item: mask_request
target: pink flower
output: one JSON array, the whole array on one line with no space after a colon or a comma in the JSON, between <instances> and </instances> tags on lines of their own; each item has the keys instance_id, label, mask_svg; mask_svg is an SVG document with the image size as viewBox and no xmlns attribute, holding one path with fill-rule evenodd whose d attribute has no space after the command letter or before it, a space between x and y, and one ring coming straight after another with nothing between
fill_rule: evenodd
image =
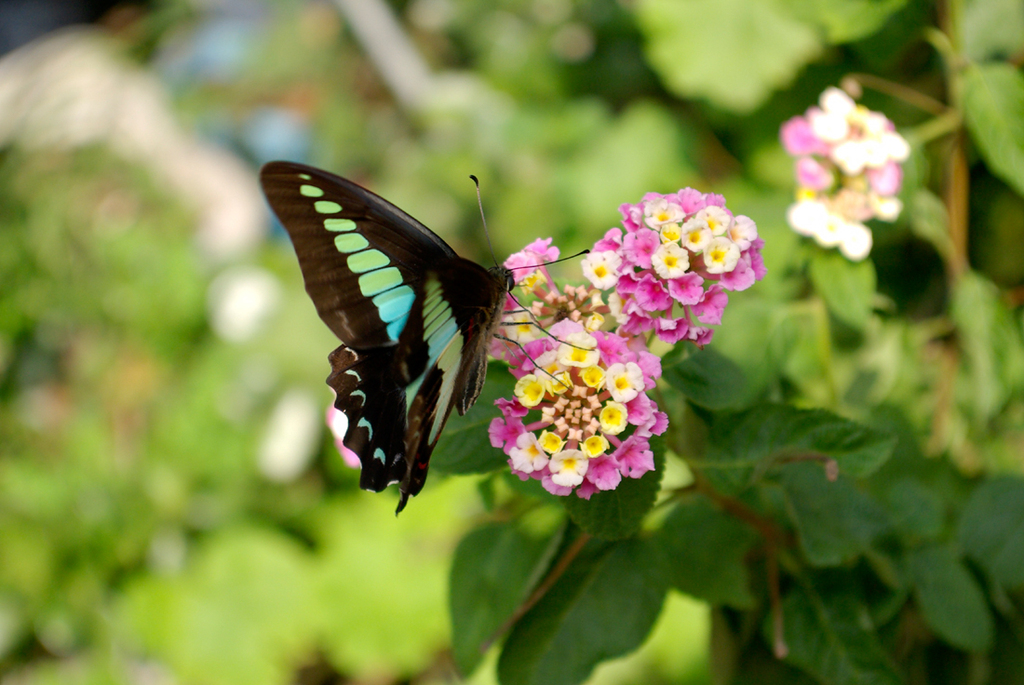
<instances>
[{"instance_id":1,"label":"pink flower","mask_svg":"<svg viewBox=\"0 0 1024 685\"><path fill-rule=\"evenodd\" d=\"M723 274L719 282L720 286L731 291L741 291L746 289L753 285L756 280L756 275L751 266L751 257L748 253L741 256L733 271ZM713 323L717 324L721 321L708 321L705 323Z\"/></svg>"},{"instance_id":2,"label":"pink flower","mask_svg":"<svg viewBox=\"0 0 1024 685\"><path fill-rule=\"evenodd\" d=\"M597 458L591 460L585 479L585 481L591 483L598 490L611 490L616 488L621 481L622 476L617 462L611 455ZM589 497L579 492L582 487L576 491L580 496L588 499Z\"/></svg>"},{"instance_id":3,"label":"pink flower","mask_svg":"<svg viewBox=\"0 0 1024 685\"><path fill-rule=\"evenodd\" d=\"M642 228L626 235L623 241L623 257L630 263L645 269L651 268L651 258L661 243L658 233L648 228Z\"/></svg>"},{"instance_id":4,"label":"pink flower","mask_svg":"<svg viewBox=\"0 0 1024 685\"><path fill-rule=\"evenodd\" d=\"M670 308L672 304L672 299L660 280L656 278L650 273L646 273L641 279L634 294L637 304L648 312L663 310Z\"/></svg>"},{"instance_id":5,"label":"pink flower","mask_svg":"<svg viewBox=\"0 0 1024 685\"><path fill-rule=\"evenodd\" d=\"M796 175L798 184L802 187L814 190L824 190L832 186L834 181L832 173L821 164L811 157L800 157L796 163Z\"/></svg>"},{"instance_id":6,"label":"pink flower","mask_svg":"<svg viewBox=\"0 0 1024 685\"><path fill-rule=\"evenodd\" d=\"M903 175L902 167L895 162L891 161L881 167L867 169L865 174L872 189L880 195L888 196L897 194L901 188Z\"/></svg>"},{"instance_id":7,"label":"pink flower","mask_svg":"<svg viewBox=\"0 0 1024 685\"><path fill-rule=\"evenodd\" d=\"M611 455L617 460L622 474L629 477L638 478L648 471L654 470L653 452L649 448L649 444L644 440L635 436L631 436Z\"/></svg>"},{"instance_id":8,"label":"pink flower","mask_svg":"<svg viewBox=\"0 0 1024 685\"><path fill-rule=\"evenodd\" d=\"M752 249L749 254L751 262L751 267L755 275L756 280L762 280L767 272L760 250L764 243L763 239L759 238L753 241L751 245Z\"/></svg>"},{"instance_id":9,"label":"pink flower","mask_svg":"<svg viewBox=\"0 0 1024 685\"><path fill-rule=\"evenodd\" d=\"M720 324L724 309L728 302L728 297L720 285L716 284L708 289L703 299L697 304L693 306L692 310L700 322L706 324ZM750 271L751 277L753 276L752 271Z\"/></svg>"},{"instance_id":10,"label":"pink flower","mask_svg":"<svg viewBox=\"0 0 1024 685\"><path fill-rule=\"evenodd\" d=\"M348 421L346 416L332 404L327 408L326 415L326 422L333 435L336 447L345 464L352 468L360 468L361 464L358 455L352 450L346 447L343 442L348 425Z\"/></svg>"},{"instance_id":11,"label":"pink flower","mask_svg":"<svg viewBox=\"0 0 1024 685\"><path fill-rule=\"evenodd\" d=\"M604 237L596 242L592 250L594 252L613 251L617 251L621 248L622 242L622 230L618 228L612 228L605 233Z\"/></svg>"},{"instance_id":12,"label":"pink flower","mask_svg":"<svg viewBox=\"0 0 1024 685\"><path fill-rule=\"evenodd\" d=\"M687 338L695 343L699 347L703 347L710 342L714 332L713 329L700 326L691 326L688 332Z\"/></svg>"},{"instance_id":13,"label":"pink flower","mask_svg":"<svg viewBox=\"0 0 1024 685\"><path fill-rule=\"evenodd\" d=\"M623 218L623 224L628 232L634 232L642 225L643 213L641 206L638 204L632 204L624 203L618 208Z\"/></svg>"},{"instance_id":14,"label":"pink flower","mask_svg":"<svg viewBox=\"0 0 1024 685\"><path fill-rule=\"evenodd\" d=\"M488 429L490 441L493 447L500 448L508 455L513 447L516 445L516 441L521 434L525 432L525 428L520 419L510 417L505 419L499 418L492 419Z\"/></svg>"},{"instance_id":15,"label":"pink flower","mask_svg":"<svg viewBox=\"0 0 1024 685\"><path fill-rule=\"evenodd\" d=\"M597 331L593 334L597 341L597 349L601 356L601 361L607 366L623 362L623 357L628 351L626 340L621 336L601 331Z\"/></svg>"},{"instance_id":16,"label":"pink flower","mask_svg":"<svg viewBox=\"0 0 1024 685\"><path fill-rule=\"evenodd\" d=\"M504 266L513 271L513 275L517 283L521 281L533 272L526 267L539 266L557 259L560 253L558 247L551 247L552 238L538 239L520 251L512 254L504 261Z\"/></svg>"},{"instance_id":17,"label":"pink flower","mask_svg":"<svg viewBox=\"0 0 1024 685\"><path fill-rule=\"evenodd\" d=\"M693 305L700 301L703 295L703 287L704 279L699 275L695 273L688 273L681 277L668 280L668 291L672 298L682 305Z\"/></svg>"},{"instance_id":18,"label":"pink flower","mask_svg":"<svg viewBox=\"0 0 1024 685\"><path fill-rule=\"evenodd\" d=\"M704 194L692 188L687 187L678 191L676 195L684 213L688 215L694 214L707 206Z\"/></svg>"},{"instance_id":19,"label":"pink flower","mask_svg":"<svg viewBox=\"0 0 1024 685\"><path fill-rule=\"evenodd\" d=\"M801 116L795 116L781 126L780 136L783 146L790 155L796 156L812 154L827 154L829 146L815 135L807 119Z\"/></svg>"},{"instance_id":20,"label":"pink flower","mask_svg":"<svg viewBox=\"0 0 1024 685\"><path fill-rule=\"evenodd\" d=\"M653 419L654 403L644 394L639 394L633 399L626 403L629 421L632 425L641 426Z\"/></svg>"},{"instance_id":21,"label":"pink flower","mask_svg":"<svg viewBox=\"0 0 1024 685\"><path fill-rule=\"evenodd\" d=\"M659 317L655 322L654 329L659 339L670 344L676 344L682 340L686 340L689 326L688 321L684 318Z\"/></svg>"},{"instance_id":22,"label":"pink flower","mask_svg":"<svg viewBox=\"0 0 1024 685\"><path fill-rule=\"evenodd\" d=\"M661 358L644 349L635 352L635 361L640 368L646 380L646 390L652 390L656 385L656 379L661 377L662 373L662 369Z\"/></svg>"}]
</instances>

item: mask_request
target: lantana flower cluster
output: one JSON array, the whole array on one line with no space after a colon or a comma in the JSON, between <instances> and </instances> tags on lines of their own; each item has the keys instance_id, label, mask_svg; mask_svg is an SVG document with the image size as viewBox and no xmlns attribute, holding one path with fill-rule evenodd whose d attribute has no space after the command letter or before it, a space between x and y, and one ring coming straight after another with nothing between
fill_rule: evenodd
<instances>
[{"instance_id":1,"label":"lantana flower cluster","mask_svg":"<svg viewBox=\"0 0 1024 685\"><path fill-rule=\"evenodd\" d=\"M622 204L623 228L610 229L580 264L589 285L557 287L545 265L560 255L549 239L538 240L505 261L520 287L508 298L501 337L492 342L492 355L508 360L516 382L513 398L496 401L502 416L493 420L489 429L492 444L503 449L513 472L523 479L538 479L551 494L590 497L594 492L615 489L624 478L638 478L656 467L649 439L666 431L669 419L650 396L661 373L661 359L647 348L654 336L673 344L686 340L702 346L712 339L711 325L720 323L729 290L744 290L766 274L760 251L763 244L751 219L730 213L722 197L687 189L668 195L648 193L639 204Z\"/></svg>"},{"instance_id":2,"label":"lantana flower cluster","mask_svg":"<svg viewBox=\"0 0 1024 685\"><path fill-rule=\"evenodd\" d=\"M549 492L558 495L576 494L587 499L596 491L616 488L624 477L638 478L656 467L648 439L667 430L668 417L648 395L661 375L660 358L648 351L645 339L602 330L609 309L596 287L566 285L558 291L544 263L558 259L558 249L550 246L551 239L543 239L510 256L504 265L513 270L519 287L507 304L502 339L494 338L491 354L509 360L511 373L517 378L513 398L495 401L502 415L491 422L489 432L492 444L503 449L513 472L523 479L538 479ZM532 265L542 265L533 271L523 268Z\"/></svg>"},{"instance_id":3,"label":"lantana flower cluster","mask_svg":"<svg viewBox=\"0 0 1024 685\"><path fill-rule=\"evenodd\" d=\"M599 290L609 290L608 305L619 326L618 333L628 336L654 332L662 341L674 344L687 339L701 347L711 341L713 330L709 326L719 324L728 299L727 292L745 290L766 274L760 250L764 244L753 221L745 216L735 216L727 209L722 195L700 193L690 187L673 194L648 193L640 203L620 205L625 232L618 228L610 229L583 261L584 276Z\"/></svg>"},{"instance_id":4,"label":"lantana flower cluster","mask_svg":"<svg viewBox=\"0 0 1024 685\"><path fill-rule=\"evenodd\" d=\"M788 209L787 218L790 225L797 233L814 238L823 247L837 247L849 259L856 261L863 259L870 253L873 241L872 233L864 222L874 218L893 222L902 211L902 204L896 196L901 187L903 174L901 165L909 156L909 144L895 131L895 125L883 114L859 105L842 90L830 86L820 97L818 106L811 106L804 115L791 118L781 127L780 137L785 150L796 159L795 169L798 186L795 203Z\"/></svg>"}]
</instances>

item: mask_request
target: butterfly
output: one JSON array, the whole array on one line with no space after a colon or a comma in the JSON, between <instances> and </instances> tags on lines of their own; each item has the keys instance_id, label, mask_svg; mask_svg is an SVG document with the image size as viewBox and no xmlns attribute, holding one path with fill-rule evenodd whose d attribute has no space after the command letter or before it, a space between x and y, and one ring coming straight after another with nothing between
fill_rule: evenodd
<instances>
[{"instance_id":1,"label":"butterfly","mask_svg":"<svg viewBox=\"0 0 1024 685\"><path fill-rule=\"evenodd\" d=\"M515 285L511 271L501 266L486 268L459 256L441 238L400 209L354 182L306 165L277 161L262 166L260 180L266 199L292 239L307 291L320 317L342 344L327 356L332 370L326 382L337 394L335 406L349 418L343 444L357 454L361 462L360 487L377 492L398 481L400 493L397 514L424 486L431 454L454 407L463 416L479 396L485 377L489 343L500 327L506 296Z\"/></svg>"}]
</instances>

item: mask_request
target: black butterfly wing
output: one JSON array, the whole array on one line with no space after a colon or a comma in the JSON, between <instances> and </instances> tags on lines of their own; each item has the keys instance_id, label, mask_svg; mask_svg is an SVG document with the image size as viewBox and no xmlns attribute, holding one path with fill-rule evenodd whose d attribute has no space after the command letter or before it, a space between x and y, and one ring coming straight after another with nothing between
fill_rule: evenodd
<instances>
[{"instance_id":1,"label":"black butterfly wing","mask_svg":"<svg viewBox=\"0 0 1024 685\"><path fill-rule=\"evenodd\" d=\"M453 408L464 414L473 405L481 391L485 374L489 342L499 325L506 292L504 270L486 270L471 261L459 259L427 271L422 290L423 298L418 298L396 353L396 376L413 375L406 388L408 417L405 435L405 468L400 487L401 495L398 511L403 508L408 497L419 493L425 481L430 457Z\"/></svg>"},{"instance_id":2,"label":"black butterfly wing","mask_svg":"<svg viewBox=\"0 0 1024 685\"><path fill-rule=\"evenodd\" d=\"M296 251L307 291L323 321L349 347L360 350L397 343L413 304L417 287L426 268L458 257L444 241L403 211L355 183L316 168L288 162L270 162L261 169L260 180L268 202L288 232Z\"/></svg>"}]
</instances>

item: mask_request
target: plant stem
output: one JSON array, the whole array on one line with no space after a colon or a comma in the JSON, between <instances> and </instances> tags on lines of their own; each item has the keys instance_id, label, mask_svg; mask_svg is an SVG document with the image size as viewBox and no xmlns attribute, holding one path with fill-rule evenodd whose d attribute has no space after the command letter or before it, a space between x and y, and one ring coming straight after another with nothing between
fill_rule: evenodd
<instances>
[{"instance_id":1,"label":"plant stem","mask_svg":"<svg viewBox=\"0 0 1024 685\"><path fill-rule=\"evenodd\" d=\"M480 653L486 652L494 642L507 632L534 606L542 599L582 550L591 537L588 533L582 532L580 536L568 547L562 556L532 593L494 633L480 645Z\"/></svg>"},{"instance_id":2,"label":"plant stem","mask_svg":"<svg viewBox=\"0 0 1024 685\"><path fill-rule=\"evenodd\" d=\"M871 74L861 73L854 73L847 76L862 85L904 101L913 106L937 116L947 113L948 108L944 103L921 92L900 84Z\"/></svg>"}]
</instances>

